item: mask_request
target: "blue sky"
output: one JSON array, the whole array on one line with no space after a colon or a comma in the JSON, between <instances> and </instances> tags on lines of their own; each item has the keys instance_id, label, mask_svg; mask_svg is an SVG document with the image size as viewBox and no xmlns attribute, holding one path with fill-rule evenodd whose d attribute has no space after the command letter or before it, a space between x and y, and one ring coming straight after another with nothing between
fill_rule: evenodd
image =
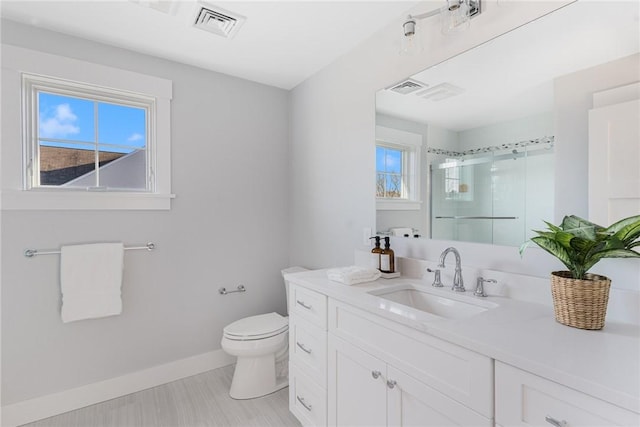
<instances>
[{"instance_id":1,"label":"blue sky","mask_svg":"<svg viewBox=\"0 0 640 427\"><path fill-rule=\"evenodd\" d=\"M379 146L376 146L376 171L380 172L397 173L401 173L401 168L402 152L398 150L391 149Z\"/></svg>"},{"instance_id":2,"label":"blue sky","mask_svg":"<svg viewBox=\"0 0 640 427\"><path fill-rule=\"evenodd\" d=\"M95 142L94 101L39 92L39 132L40 138L64 139L70 141ZM100 147L101 151L123 152L127 153L139 148L145 147L146 140L145 133L145 109L105 103L98 103L98 140L100 144L111 144L122 145L131 148L119 147ZM85 149L95 149L89 145L83 144L79 146L72 143L57 143L41 141L42 145L69 147Z\"/></svg>"}]
</instances>

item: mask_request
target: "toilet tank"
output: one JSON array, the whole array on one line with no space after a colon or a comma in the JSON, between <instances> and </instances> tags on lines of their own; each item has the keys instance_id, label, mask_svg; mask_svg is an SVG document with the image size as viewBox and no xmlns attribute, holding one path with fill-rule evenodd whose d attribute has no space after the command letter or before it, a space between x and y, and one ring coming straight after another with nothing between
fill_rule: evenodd
<instances>
[{"instance_id":1,"label":"toilet tank","mask_svg":"<svg viewBox=\"0 0 640 427\"><path fill-rule=\"evenodd\" d=\"M284 276L286 274L308 271L309 270L303 267L296 266L292 267L291 267L281 270L282 275ZM285 280L284 280L286 296L287 306L287 316L289 313L289 281Z\"/></svg>"}]
</instances>

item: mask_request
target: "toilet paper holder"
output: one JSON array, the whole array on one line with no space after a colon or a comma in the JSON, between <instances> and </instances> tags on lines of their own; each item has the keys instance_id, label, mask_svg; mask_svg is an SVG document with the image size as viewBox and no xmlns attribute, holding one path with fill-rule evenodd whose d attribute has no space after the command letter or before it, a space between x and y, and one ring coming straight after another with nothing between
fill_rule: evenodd
<instances>
[{"instance_id":1,"label":"toilet paper holder","mask_svg":"<svg viewBox=\"0 0 640 427\"><path fill-rule=\"evenodd\" d=\"M219 288L218 291L221 295L225 295L227 294L241 292L245 292L246 290L245 286L243 285L238 285L236 289L236 290L229 291L224 287Z\"/></svg>"}]
</instances>

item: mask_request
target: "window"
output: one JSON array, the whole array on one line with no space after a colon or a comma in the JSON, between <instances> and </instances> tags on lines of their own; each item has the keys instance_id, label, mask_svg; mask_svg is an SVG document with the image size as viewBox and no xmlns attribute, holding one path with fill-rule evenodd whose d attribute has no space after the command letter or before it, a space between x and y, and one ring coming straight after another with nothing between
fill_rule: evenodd
<instances>
[{"instance_id":1,"label":"window","mask_svg":"<svg viewBox=\"0 0 640 427\"><path fill-rule=\"evenodd\" d=\"M377 209L382 210L420 210L420 148L422 144L422 135L380 126L376 126L376 187Z\"/></svg>"},{"instance_id":2,"label":"window","mask_svg":"<svg viewBox=\"0 0 640 427\"><path fill-rule=\"evenodd\" d=\"M155 107L155 100L145 96L30 75L22 75L27 105L25 118L27 138L25 176L27 189L38 188L54 188L67 190L128 191L153 192L155 187L152 168L154 153L153 135L150 131Z\"/></svg>"},{"instance_id":3,"label":"window","mask_svg":"<svg viewBox=\"0 0 640 427\"><path fill-rule=\"evenodd\" d=\"M376 197L381 198L406 199L409 188L406 173L406 156L404 151L400 148L395 148L388 146L376 145Z\"/></svg>"},{"instance_id":4,"label":"window","mask_svg":"<svg viewBox=\"0 0 640 427\"><path fill-rule=\"evenodd\" d=\"M175 197L171 192L171 113L172 81L163 78L9 45L3 45L2 68L3 153L0 161L1 205L3 210L75 210L166 210L171 208L171 199Z\"/></svg>"}]
</instances>

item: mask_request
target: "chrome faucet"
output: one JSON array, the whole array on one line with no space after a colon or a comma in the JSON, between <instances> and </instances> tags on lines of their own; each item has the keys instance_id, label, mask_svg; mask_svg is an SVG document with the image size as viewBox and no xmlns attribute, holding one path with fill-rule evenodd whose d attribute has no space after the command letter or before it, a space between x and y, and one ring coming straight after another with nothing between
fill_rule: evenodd
<instances>
[{"instance_id":1,"label":"chrome faucet","mask_svg":"<svg viewBox=\"0 0 640 427\"><path fill-rule=\"evenodd\" d=\"M445 258L450 252L454 253L456 264L454 277L453 282L452 290L458 292L465 292L465 289L463 281L461 266L461 262L460 255L456 248L450 247L443 251L440 257L440 262L438 266L444 269L445 265Z\"/></svg>"},{"instance_id":2,"label":"chrome faucet","mask_svg":"<svg viewBox=\"0 0 640 427\"><path fill-rule=\"evenodd\" d=\"M485 279L482 277L478 277L477 280L476 288L473 295L481 297L486 297L487 295L484 290L484 286L483 286L485 282L496 283L498 282L494 279Z\"/></svg>"},{"instance_id":3,"label":"chrome faucet","mask_svg":"<svg viewBox=\"0 0 640 427\"><path fill-rule=\"evenodd\" d=\"M433 270L430 268L426 268L425 272L435 273L434 274L434 281L432 284L433 287L443 287L443 285L441 281L441 274L439 269Z\"/></svg>"}]
</instances>

